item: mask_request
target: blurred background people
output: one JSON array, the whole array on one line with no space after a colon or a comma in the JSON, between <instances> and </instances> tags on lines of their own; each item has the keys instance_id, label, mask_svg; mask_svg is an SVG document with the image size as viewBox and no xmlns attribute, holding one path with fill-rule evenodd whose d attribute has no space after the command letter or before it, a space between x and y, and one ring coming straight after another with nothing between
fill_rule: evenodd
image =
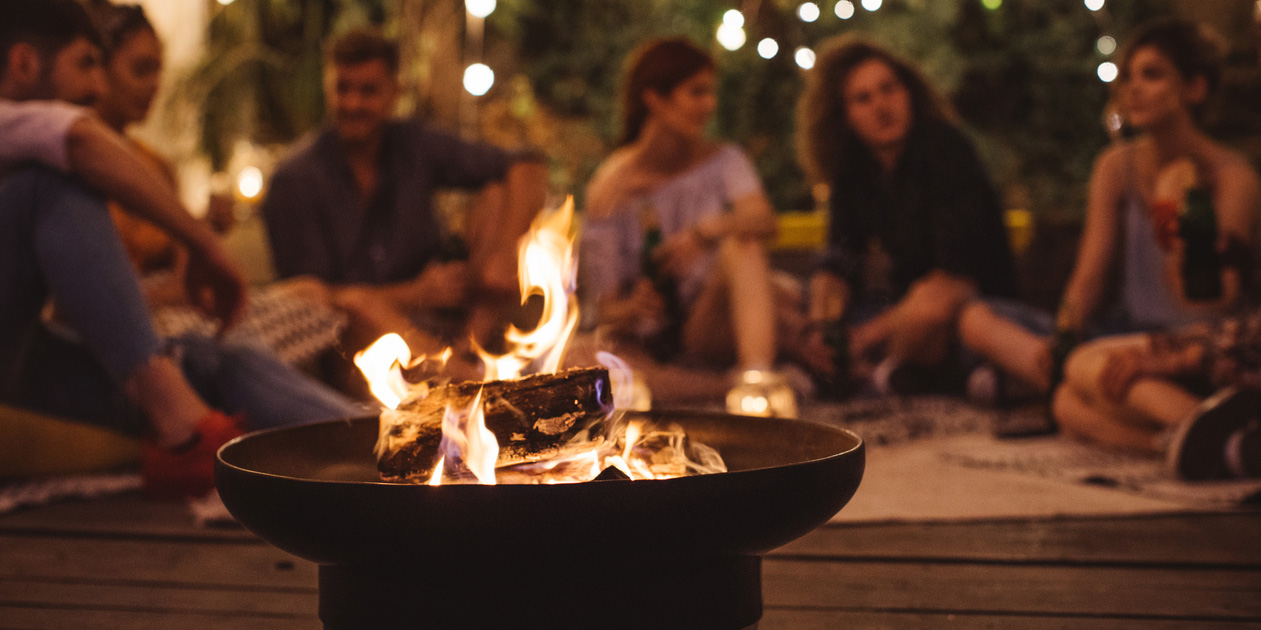
<instances>
[{"instance_id":1,"label":"blurred background people","mask_svg":"<svg viewBox=\"0 0 1261 630\"><path fill-rule=\"evenodd\" d=\"M1166 457L1171 472L1186 480L1202 480L1261 476L1261 311L1254 309L1243 315L1166 332L1116 336L1085 343L1069 356L1063 385L1056 391L1055 412L1065 433L1106 447ZM1217 391L1206 399L1202 392Z\"/></svg>"},{"instance_id":2,"label":"blurred background people","mask_svg":"<svg viewBox=\"0 0 1261 630\"><path fill-rule=\"evenodd\" d=\"M967 347L990 359L1015 378L1046 392L1056 383L1068 350L1077 340L1103 335L1177 327L1225 314L1246 296L1253 272L1261 197L1258 179L1247 159L1206 136L1197 121L1220 79L1221 51L1198 25L1172 18L1154 20L1136 30L1122 51L1115 97L1126 123L1140 134L1109 146L1096 160L1090 183L1086 221L1077 260L1054 321L1054 336L1046 325L1029 327L995 313L993 305L978 303L966 310L960 327ZM1056 397L1056 417L1090 403L1082 390L1072 388Z\"/></svg>"},{"instance_id":3,"label":"blurred background people","mask_svg":"<svg viewBox=\"0 0 1261 630\"><path fill-rule=\"evenodd\" d=\"M99 102L105 91L99 36L83 7L69 0L40 4L6 2L0 5L0 37L5 61L0 79L0 172L0 217L5 221L0 306L0 395L14 405L147 436L142 463L146 487L157 494L171 496L203 494L213 487L213 451L246 428L348 416L358 407L250 348L229 348L208 337L168 344L156 336L132 266L98 193L120 201L123 208L154 223L188 249L186 287L197 305L228 328L238 319L246 296L242 280L213 234L184 210L161 172L81 106ZM51 333L39 319L49 297L74 331L74 341Z\"/></svg>"},{"instance_id":4,"label":"blurred background people","mask_svg":"<svg viewBox=\"0 0 1261 630\"><path fill-rule=\"evenodd\" d=\"M813 180L830 185L830 225L826 258L810 279L809 316L814 325L804 353L815 372L843 382L849 369L859 378L870 377L878 391L885 393L954 389L963 381L955 357L959 311L975 296L1015 297L1016 276L997 194L971 143L955 125L953 111L916 68L873 43L842 36L823 45L798 104L798 138L800 163ZM840 320L848 330L848 339L826 343L822 330Z\"/></svg>"},{"instance_id":5,"label":"blurred background people","mask_svg":"<svg viewBox=\"0 0 1261 630\"><path fill-rule=\"evenodd\" d=\"M400 93L398 45L371 29L354 29L329 44L325 73L326 125L300 141L275 172L262 208L277 274L282 278L306 277L323 286L326 300L350 314L350 329L344 345L349 352L362 348L386 332L402 333L416 353L437 353L445 346L464 341L462 321L442 323L442 311L486 304L496 294L513 303L517 290L517 241L545 203L547 174L536 153L510 152L485 143L469 142L417 119L394 118L394 109ZM433 213L433 194L444 187L481 192L468 221L467 254L453 252ZM473 308L474 327L485 329L489 310Z\"/></svg>"},{"instance_id":6,"label":"blurred background people","mask_svg":"<svg viewBox=\"0 0 1261 630\"><path fill-rule=\"evenodd\" d=\"M751 385L777 383L745 412L795 413L795 409L774 409L771 398L791 403L791 393L772 373L778 350L776 297L763 241L776 233L775 217L752 162L737 145L710 140L705 133L717 107L715 62L706 52L684 38L666 38L643 43L629 58L620 92L623 116L619 147L602 162L588 186L581 250L584 287L602 336L630 341L643 352L639 358L709 367L735 367ZM682 382L664 372L648 370L649 387L662 399L682 395L681 384L698 396L698 385L708 380L711 395L715 379L699 375ZM727 406L741 412L738 393Z\"/></svg>"}]
</instances>

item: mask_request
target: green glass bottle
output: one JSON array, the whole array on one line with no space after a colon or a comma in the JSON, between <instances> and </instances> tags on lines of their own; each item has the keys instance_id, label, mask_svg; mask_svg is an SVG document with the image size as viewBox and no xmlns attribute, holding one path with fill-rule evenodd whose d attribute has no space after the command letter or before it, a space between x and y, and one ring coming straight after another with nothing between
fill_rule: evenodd
<instances>
[{"instance_id":1,"label":"green glass bottle","mask_svg":"<svg viewBox=\"0 0 1261 630\"><path fill-rule=\"evenodd\" d=\"M647 205L641 215L642 243L640 258L640 273L651 282L654 288L664 301L665 309L663 321L651 324L646 331L644 342L647 350L657 361L666 361L673 357L680 347L681 337L682 309L678 298L677 283L657 262L655 258L657 252L664 242L664 238L654 206Z\"/></svg>"},{"instance_id":2,"label":"green glass bottle","mask_svg":"<svg viewBox=\"0 0 1261 630\"><path fill-rule=\"evenodd\" d=\"M825 322L822 326L823 341L833 352L832 367L833 371L830 377L820 379L816 383L818 394L822 399L837 400L844 399L852 393L853 383L850 377L849 327L839 318L838 318Z\"/></svg>"},{"instance_id":3,"label":"green glass bottle","mask_svg":"<svg viewBox=\"0 0 1261 630\"><path fill-rule=\"evenodd\" d=\"M1185 246L1181 273L1186 297L1192 300L1213 300L1221 297L1223 288L1221 283L1222 261L1216 246L1218 235L1217 221L1209 192L1205 188L1197 187L1186 190L1185 209L1178 219L1179 234Z\"/></svg>"}]
</instances>

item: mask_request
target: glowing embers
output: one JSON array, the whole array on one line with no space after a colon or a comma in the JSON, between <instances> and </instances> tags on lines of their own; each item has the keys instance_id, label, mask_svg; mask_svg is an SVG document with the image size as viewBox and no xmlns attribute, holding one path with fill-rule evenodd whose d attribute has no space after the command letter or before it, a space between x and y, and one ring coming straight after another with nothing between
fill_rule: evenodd
<instances>
[{"instance_id":1,"label":"glowing embers","mask_svg":"<svg viewBox=\"0 0 1261 630\"><path fill-rule=\"evenodd\" d=\"M355 358L374 392L389 409L381 414L377 446L378 470L384 480L437 485L455 483L554 483L588 481L605 472L633 479L653 479L726 470L715 450L691 442L678 427L646 428L637 426L629 433L618 411L650 405L646 392L639 391L629 370L618 358L600 352L601 367L558 369L577 324L575 230L572 199L559 209L536 219L519 247L519 281L523 301L541 297L542 313L537 325L527 332L511 325L505 335L507 353L493 356L473 344L483 363L486 381L449 383L437 378L410 384L403 374L426 357L414 360L404 341L396 335L387 335ZM440 355L443 362L451 355L449 349Z\"/></svg>"},{"instance_id":2,"label":"glowing embers","mask_svg":"<svg viewBox=\"0 0 1261 630\"><path fill-rule=\"evenodd\" d=\"M666 479L693 475L726 472L727 468L716 450L690 439L679 425L671 423L655 425L635 421L612 423L618 426L611 432L621 436L606 441L605 446L567 456L536 463L503 468L497 472L500 483L529 484L552 484L621 479L637 480Z\"/></svg>"}]
</instances>

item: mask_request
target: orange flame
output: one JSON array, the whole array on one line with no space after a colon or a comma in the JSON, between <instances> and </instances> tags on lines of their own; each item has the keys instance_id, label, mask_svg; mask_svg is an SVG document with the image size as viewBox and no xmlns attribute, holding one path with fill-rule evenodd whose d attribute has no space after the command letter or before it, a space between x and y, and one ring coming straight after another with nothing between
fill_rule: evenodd
<instances>
[{"instance_id":1,"label":"orange flame","mask_svg":"<svg viewBox=\"0 0 1261 630\"><path fill-rule=\"evenodd\" d=\"M537 217L522 240L519 252L519 279L523 303L535 294L543 298L542 316L537 326L527 333L512 325L504 335L512 350L504 355L490 355L477 349L485 365L488 381L516 378L533 365L534 372L553 373L559 368L565 350L578 322L578 306L574 298L577 268L574 246L576 236L573 199L569 196L560 208Z\"/></svg>"},{"instance_id":2,"label":"orange flame","mask_svg":"<svg viewBox=\"0 0 1261 630\"><path fill-rule=\"evenodd\" d=\"M492 432L486 427L482 401L482 391L479 390L472 403L465 410L455 410L448 406L445 412L442 427L443 437L440 447L442 457L430 480L430 485L439 485L447 476L444 472L447 461L462 463L480 484L492 485L496 483L495 469L499 448L497 440Z\"/></svg>"},{"instance_id":3,"label":"orange flame","mask_svg":"<svg viewBox=\"0 0 1261 630\"><path fill-rule=\"evenodd\" d=\"M397 409L398 405L409 395L411 387L403 377L401 367L411 365L411 353L407 344L398 334L390 333L383 336L366 349L355 354L354 363L363 373L369 384L371 392L385 405L391 409Z\"/></svg>"}]
</instances>

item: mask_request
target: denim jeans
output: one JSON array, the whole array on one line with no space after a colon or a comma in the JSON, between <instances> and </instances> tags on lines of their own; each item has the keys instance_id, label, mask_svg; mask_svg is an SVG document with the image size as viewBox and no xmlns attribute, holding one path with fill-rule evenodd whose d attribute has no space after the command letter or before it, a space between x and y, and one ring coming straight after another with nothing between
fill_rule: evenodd
<instances>
[{"instance_id":1,"label":"denim jeans","mask_svg":"<svg viewBox=\"0 0 1261 630\"><path fill-rule=\"evenodd\" d=\"M354 416L363 412L363 408L257 348L223 344L212 338L181 338L168 344L157 337L131 264L103 201L71 176L43 167L26 167L8 174L0 184L0 399L30 409L140 434L145 426L136 408L123 395L121 384L136 369L165 350L178 360L191 384L208 403L230 413L244 413L249 429ZM51 295L59 310L82 339L82 343L69 342L45 331L39 323L40 310Z\"/></svg>"}]
</instances>

